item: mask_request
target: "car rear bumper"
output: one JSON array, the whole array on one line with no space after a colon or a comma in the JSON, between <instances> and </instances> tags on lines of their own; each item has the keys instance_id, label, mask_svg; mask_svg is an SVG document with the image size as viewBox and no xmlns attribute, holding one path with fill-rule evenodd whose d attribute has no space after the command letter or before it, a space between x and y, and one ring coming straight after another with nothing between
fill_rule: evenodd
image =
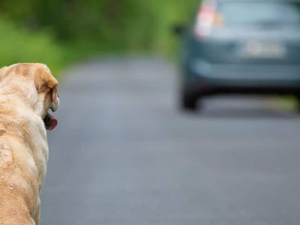
<instances>
[{"instance_id":1,"label":"car rear bumper","mask_svg":"<svg viewBox=\"0 0 300 225\"><path fill-rule=\"evenodd\" d=\"M291 80L296 81L294 80L300 81L300 64L292 65L267 65L261 64L263 65L248 64L244 65L240 64L214 64L208 63L204 61L198 60L191 64L191 70L198 75L206 78L227 80L243 80L247 81L247 80L251 81L252 80L256 81L265 80L277 81L287 80L287 81Z\"/></svg>"},{"instance_id":2,"label":"car rear bumper","mask_svg":"<svg viewBox=\"0 0 300 225\"><path fill-rule=\"evenodd\" d=\"M235 64L212 64L202 61L196 61L195 63L190 65L188 77L189 77L188 82L192 88L210 93L220 92L223 93L256 93L260 94L269 93L292 93L290 94L300 93L300 65L257 65L249 64L245 65Z\"/></svg>"}]
</instances>

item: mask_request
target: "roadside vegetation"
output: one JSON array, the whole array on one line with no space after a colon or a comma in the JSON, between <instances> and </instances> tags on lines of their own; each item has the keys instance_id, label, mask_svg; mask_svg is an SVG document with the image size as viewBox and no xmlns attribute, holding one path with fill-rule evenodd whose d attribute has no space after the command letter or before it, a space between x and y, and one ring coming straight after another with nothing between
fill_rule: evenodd
<instances>
[{"instance_id":1,"label":"roadside vegetation","mask_svg":"<svg viewBox=\"0 0 300 225\"><path fill-rule=\"evenodd\" d=\"M171 31L172 26L177 23L182 24L189 20L199 4L199 0L190 0L186 1L176 0L153 0L149 1L133 0L52 0L1 0L0 5L0 67L18 62L43 62L49 65L55 73L58 72L66 66L78 60L94 55L102 55L114 53L138 53L172 55L176 48L177 43Z\"/></svg>"}]
</instances>

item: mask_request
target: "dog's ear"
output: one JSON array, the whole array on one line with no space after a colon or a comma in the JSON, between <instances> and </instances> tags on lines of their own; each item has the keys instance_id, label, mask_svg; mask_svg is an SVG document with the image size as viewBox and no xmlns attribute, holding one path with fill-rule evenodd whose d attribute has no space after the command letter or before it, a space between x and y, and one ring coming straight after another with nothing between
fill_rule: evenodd
<instances>
[{"instance_id":1,"label":"dog's ear","mask_svg":"<svg viewBox=\"0 0 300 225\"><path fill-rule=\"evenodd\" d=\"M35 83L38 93L45 92L50 90L52 101L51 107L52 111L56 111L57 110L59 105L58 90L58 82L51 73L49 69L45 66L37 68L35 76Z\"/></svg>"},{"instance_id":2,"label":"dog's ear","mask_svg":"<svg viewBox=\"0 0 300 225\"><path fill-rule=\"evenodd\" d=\"M38 93L45 92L50 89L52 98L53 106L53 108L57 108L59 103L58 96L58 82L55 77L51 74L50 70L45 66L44 66L37 68L35 76L35 83Z\"/></svg>"},{"instance_id":3,"label":"dog's ear","mask_svg":"<svg viewBox=\"0 0 300 225\"><path fill-rule=\"evenodd\" d=\"M58 81L56 80L47 68L48 67L38 67L35 74L35 83L38 93L44 92L48 89L55 89L57 90Z\"/></svg>"}]
</instances>

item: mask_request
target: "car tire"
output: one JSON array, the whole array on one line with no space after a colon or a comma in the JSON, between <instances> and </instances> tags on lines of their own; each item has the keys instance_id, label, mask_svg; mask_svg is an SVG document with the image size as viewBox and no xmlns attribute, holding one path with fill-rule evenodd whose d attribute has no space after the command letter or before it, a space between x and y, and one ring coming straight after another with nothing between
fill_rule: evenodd
<instances>
[{"instance_id":1,"label":"car tire","mask_svg":"<svg viewBox=\"0 0 300 225\"><path fill-rule=\"evenodd\" d=\"M197 111L198 109L198 99L195 94L190 91L183 89L180 98L180 103L181 109L185 110L186 111Z\"/></svg>"},{"instance_id":2,"label":"car tire","mask_svg":"<svg viewBox=\"0 0 300 225\"><path fill-rule=\"evenodd\" d=\"M296 101L296 112L300 114L300 95L295 95L297 103Z\"/></svg>"}]
</instances>

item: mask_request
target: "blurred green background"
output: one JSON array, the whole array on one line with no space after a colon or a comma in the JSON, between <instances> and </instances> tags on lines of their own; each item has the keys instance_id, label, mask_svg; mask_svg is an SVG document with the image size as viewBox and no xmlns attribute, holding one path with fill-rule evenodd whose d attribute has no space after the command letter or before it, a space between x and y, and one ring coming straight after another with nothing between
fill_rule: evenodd
<instances>
[{"instance_id":1,"label":"blurred green background","mask_svg":"<svg viewBox=\"0 0 300 225\"><path fill-rule=\"evenodd\" d=\"M1 0L0 5L0 66L8 65L19 62L42 62L48 64L54 74L58 72L66 66L79 60L95 55L118 54L130 53L135 54L158 54L172 56L176 48L177 42L171 31L172 25L185 23L189 20L200 2L199 0L154 0L148 1L132 0L30 0Z\"/></svg>"}]
</instances>

